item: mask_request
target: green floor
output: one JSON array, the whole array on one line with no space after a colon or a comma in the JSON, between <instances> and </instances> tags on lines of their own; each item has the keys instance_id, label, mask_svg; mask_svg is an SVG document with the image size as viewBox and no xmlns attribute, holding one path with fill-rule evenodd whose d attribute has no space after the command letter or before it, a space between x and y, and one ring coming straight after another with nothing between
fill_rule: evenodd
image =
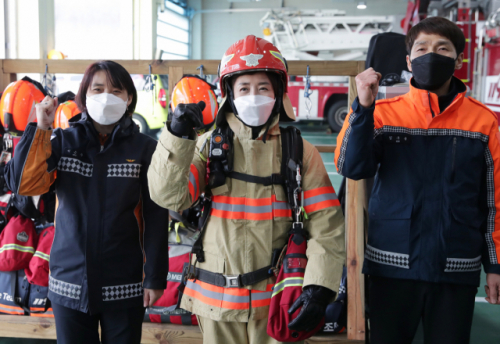
<instances>
[{"instance_id":1,"label":"green floor","mask_svg":"<svg viewBox=\"0 0 500 344\"><path fill-rule=\"evenodd\" d=\"M476 300L476 305L472 329L471 344L496 344L500 343L500 306L496 306L490 305L484 302L485 292L484 293L485 275L483 274L480 288L479 288ZM297 125L300 129L304 138L312 144L336 144L336 134L327 134L326 126L320 125L316 125L312 124L301 124ZM337 174L333 161L334 153L321 153L326 168L335 190L338 190L342 177ZM20 339L0 338L0 344L52 344L57 341L45 340L26 340ZM423 343L423 335L420 328L413 344L419 344Z\"/></svg>"}]
</instances>

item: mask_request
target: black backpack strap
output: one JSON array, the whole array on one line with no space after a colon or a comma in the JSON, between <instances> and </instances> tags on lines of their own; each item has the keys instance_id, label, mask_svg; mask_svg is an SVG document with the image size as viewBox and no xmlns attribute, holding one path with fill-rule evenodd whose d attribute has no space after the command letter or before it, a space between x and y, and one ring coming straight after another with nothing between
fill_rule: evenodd
<instances>
[{"instance_id":1,"label":"black backpack strap","mask_svg":"<svg viewBox=\"0 0 500 344\"><path fill-rule=\"evenodd\" d=\"M199 235L192 248L191 254L195 254L198 262L205 262L203 247L203 242L202 244L204 234L206 230L206 226L211 212L212 203L210 199L206 198L204 199L203 214L200 220L200 231ZM191 259L190 262L191 265Z\"/></svg>"},{"instance_id":2,"label":"black backpack strap","mask_svg":"<svg viewBox=\"0 0 500 344\"><path fill-rule=\"evenodd\" d=\"M299 167L299 171L302 171L303 161L303 142L300 131L296 128L292 126L284 128L280 128L282 144L282 155L281 174L285 179L284 187L289 204L294 209L296 202L294 191L298 188L297 175L297 167ZM301 197L300 193L297 197Z\"/></svg>"},{"instance_id":3,"label":"black backpack strap","mask_svg":"<svg viewBox=\"0 0 500 344\"><path fill-rule=\"evenodd\" d=\"M228 172L227 177L252 183L261 184L265 186L274 185L283 185L285 181L282 175L278 174L273 174L267 177L260 177L246 174L238 172L233 171L229 173Z\"/></svg>"}]
</instances>

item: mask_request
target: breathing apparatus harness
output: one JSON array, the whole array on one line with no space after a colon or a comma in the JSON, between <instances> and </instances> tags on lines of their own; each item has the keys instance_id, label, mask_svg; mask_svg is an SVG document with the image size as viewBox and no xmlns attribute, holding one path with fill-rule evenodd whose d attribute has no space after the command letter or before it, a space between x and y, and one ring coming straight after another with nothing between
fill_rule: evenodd
<instances>
[{"instance_id":1,"label":"breathing apparatus harness","mask_svg":"<svg viewBox=\"0 0 500 344\"><path fill-rule=\"evenodd\" d=\"M303 229L302 216L303 207L302 200L302 178L301 173L303 165L303 141L299 130L292 126L284 128L280 127L281 135L282 157L281 170L279 174L273 174L267 177L260 177L233 171L233 142L234 134L227 123L221 127L218 127L201 147L200 152L204 150L206 144L210 140L210 146L208 159L204 159L207 163L207 183L208 193L201 196L201 201L203 205L203 214L200 220L200 231L199 236L193 246L191 254L196 254L196 260L194 264L189 263L184 272L184 282L188 279L197 279L203 282L222 287L235 287L239 288L257 283L267 279L278 271L282 249L273 250L271 265L265 267L249 273L238 275L226 275L207 271L196 267L197 262L205 262L202 240L211 211L211 199L209 195L209 190L224 185L226 178L230 178L266 186L273 185L280 185L284 188L292 213L293 224L289 234L301 234L302 238L307 238L307 232Z\"/></svg>"}]
</instances>

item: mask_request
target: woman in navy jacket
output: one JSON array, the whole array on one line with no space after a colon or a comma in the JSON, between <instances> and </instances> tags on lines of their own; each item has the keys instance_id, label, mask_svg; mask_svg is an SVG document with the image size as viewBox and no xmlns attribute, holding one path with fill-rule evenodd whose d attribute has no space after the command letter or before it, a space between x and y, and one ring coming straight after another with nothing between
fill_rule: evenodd
<instances>
[{"instance_id":1,"label":"woman in navy jacket","mask_svg":"<svg viewBox=\"0 0 500 344\"><path fill-rule=\"evenodd\" d=\"M41 103L36 105L37 123L30 123L16 149L15 156L6 168L6 178L10 189L21 195L39 195L48 191L51 184L55 183L58 203L56 211L56 232L50 258L49 298L52 302L57 328L58 343L99 343L98 327L100 322L102 343L140 343L144 307L151 306L162 294L165 288L168 269L168 212L151 201L146 177L151 158L156 146L156 141L140 133L131 119L137 100L137 93L129 73L120 65L111 61L101 61L88 66L75 100L83 114L65 130L50 130L58 100L47 97Z\"/></svg>"}]
</instances>

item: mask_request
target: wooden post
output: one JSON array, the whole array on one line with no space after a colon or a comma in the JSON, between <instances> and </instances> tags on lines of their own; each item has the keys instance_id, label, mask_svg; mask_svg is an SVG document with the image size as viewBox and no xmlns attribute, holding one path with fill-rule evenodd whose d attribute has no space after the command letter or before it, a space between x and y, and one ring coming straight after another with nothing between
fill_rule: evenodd
<instances>
[{"instance_id":1,"label":"wooden post","mask_svg":"<svg viewBox=\"0 0 500 344\"><path fill-rule=\"evenodd\" d=\"M171 99L171 95L175 85L182 77L184 73L184 71L183 67L169 67L168 70L168 87L169 99Z\"/></svg>"},{"instance_id":2,"label":"wooden post","mask_svg":"<svg viewBox=\"0 0 500 344\"><path fill-rule=\"evenodd\" d=\"M6 60L1 60L2 71L0 83L0 92L3 92L6 87L12 82L17 80L17 74L15 73L9 73L4 72L3 66L3 62Z\"/></svg>"},{"instance_id":3,"label":"wooden post","mask_svg":"<svg viewBox=\"0 0 500 344\"><path fill-rule=\"evenodd\" d=\"M366 333L365 324L365 301L364 278L361 272L364 259L365 225L364 216L364 212L366 201L366 184L364 180L356 181L348 179L346 193L347 200L346 213L347 269L347 274L348 326L348 339L353 340L365 340ZM357 95L357 91L355 83L355 76L349 77L349 103L350 105ZM358 73L364 69L364 63L358 65Z\"/></svg>"}]
</instances>

